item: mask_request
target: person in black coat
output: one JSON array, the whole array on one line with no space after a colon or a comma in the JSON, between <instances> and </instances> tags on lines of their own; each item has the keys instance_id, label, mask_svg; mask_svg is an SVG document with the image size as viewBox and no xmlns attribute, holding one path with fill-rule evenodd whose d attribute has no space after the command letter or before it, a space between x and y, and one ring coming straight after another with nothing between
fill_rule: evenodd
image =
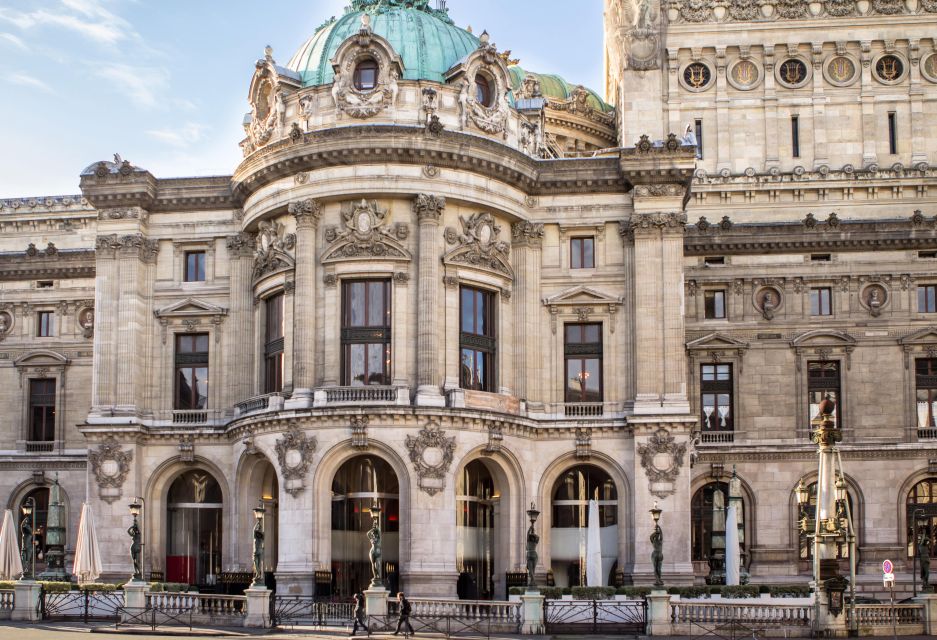
<instances>
[{"instance_id":1,"label":"person in black coat","mask_svg":"<svg viewBox=\"0 0 937 640\"><path fill-rule=\"evenodd\" d=\"M349 636L354 636L360 626L366 633L368 629L365 617L365 600L363 594L359 592L354 595L354 605L355 603L353 614L354 624L353 629Z\"/></svg>"},{"instance_id":2,"label":"person in black coat","mask_svg":"<svg viewBox=\"0 0 937 640\"><path fill-rule=\"evenodd\" d=\"M398 592L399 614L397 626L393 635L399 635L402 626L406 626L409 631L405 631L405 635L414 635L415 633L413 628L409 620L411 613L411 605L402 592Z\"/></svg>"}]
</instances>

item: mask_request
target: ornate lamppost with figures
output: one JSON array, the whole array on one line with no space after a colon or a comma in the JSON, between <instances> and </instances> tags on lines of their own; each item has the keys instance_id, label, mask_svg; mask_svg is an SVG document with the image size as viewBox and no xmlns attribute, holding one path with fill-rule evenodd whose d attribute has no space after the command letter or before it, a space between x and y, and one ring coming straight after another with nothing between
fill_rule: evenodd
<instances>
[{"instance_id":1,"label":"ornate lamppost with figures","mask_svg":"<svg viewBox=\"0 0 937 640\"><path fill-rule=\"evenodd\" d=\"M651 560L655 578L654 587L663 587L664 585L662 574L663 556L663 533L659 523L662 511L658 506L656 500L654 506L650 511L654 524L654 528L651 534L650 539L652 547Z\"/></svg>"},{"instance_id":2,"label":"ornate lamppost with figures","mask_svg":"<svg viewBox=\"0 0 937 640\"><path fill-rule=\"evenodd\" d=\"M131 540L130 553L133 569L131 582L143 582L142 555L142 537L138 519L142 509L141 502L135 501L129 505L129 510L132 516L132 523L127 532Z\"/></svg>"},{"instance_id":3,"label":"ornate lamppost with figures","mask_svg":"<svg viewBox=\"0 0 937 640\"><path fill-rule=\"evenodd\" d=\"M253 508L253 512L255 519L255 524L253 530L253 555L252 559L253 577L251 589L265 588L264 569L265 541L264 522L265 508L262 500L258 507Z\"/></svg>"},{"instance_id":4,"label":"ornate lamppost with figures","mask_svg":"<svg viewBox=\"0 0 937 640\"><path fill-rule=\"evenodd\" d=\"M21 537L21 558L23 569L22 580L35 580L35 567L36 543L35 539L36 519L36 505L35 498L30 495L25 501L22 507L23 518L20 525Z\"/></svg>"},{"instance_id":5,"label":"ornate lamppost with figures","mask_svg":"<svg viewBox=\"0 0 937 640\"><path fill-rule=\"evenodd\" d=\"M531 502L531 507L527 510L527 514L530 521L530 526L527 532L526 541L526 559L527 581L527 591L536 591L536 582L535 573L536 567L539 557L537 549L540 538L535 529L535 524L541 512L535 508L535 504Z\"/></svg>"}]
</instances>

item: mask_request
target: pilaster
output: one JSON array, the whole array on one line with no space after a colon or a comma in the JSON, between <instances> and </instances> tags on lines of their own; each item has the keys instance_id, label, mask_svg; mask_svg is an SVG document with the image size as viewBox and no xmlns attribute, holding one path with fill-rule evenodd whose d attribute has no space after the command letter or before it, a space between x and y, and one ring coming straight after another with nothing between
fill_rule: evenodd
<instances>
[{"instance_id":1,"label":"pilaster","mask_svg":"<svg viewBox=\"0 0 937 640\"><path fill-rule=\"evenodd\" d=\"M541 326L541 258L544 224L519 222L512 225L512 262L515 268L515 279L513 297L514 310L513 339L515 364L514 369L514 392L517 397L532 402L544 402L540 383L544 374L540 332Z\"/></svg>"},{"instance_id":2,"label":"pilaster","mask_svg":"<svg viewBox=\"0 0 937 640\"><path fill-rule=\"evenodd\" d=\"M254 343L253 320L253 296L251 288L251 280L254 238L248 233L240 233L226 238L226 246L229 257L230 286L229 290L230 310L230 328L232 339L227 341L225 350L227 398L223 406L232 406L255 395L253 375L255 368L254 359L255 349L244 350L241 345Z\"/></svg>"},{"instance_id":3,"label":"pilaster","mask_svg":"<svg viewBox=\"0 0 937 640\"><path fill-rule=\"evenodd\" d=\"M417 306L417 384L416 405L445 407L445 399L440 390L441 384L438 355L439 333L440 329L437 305L440 285L440 258L442 251L439 223L446 204L445 198L419 193L413 203L413 210L418 219L419 235L418 295Z\"/></svg>"},{"instance_id":4,"label":"pilaster","mask_svg":"<svg viewBox=\"0 0 937 640\"><path fill-rule=\"evenodd\" d=\"M861 41L861 56L862 66L860 99L862 115L862 133L863 155L862 161L864 166L877 163L875 110L875 89L873 85L871 62L871 41Z\"/></svg>"},{"instance_id":5,"label":"pilaster","mask_svg":"<svg viewBox=\"0 0 937 640\"><path fill-rule=\"evenodd\" d=\"M296 293L293 297L294 307L294 316L292 324L294 334L293 347L293 394L285 406L286 410L308 408L312 406L315 369L316 304L317 268L316 233L321 215L321 207L314 199L309 199L292 203L288 207L289 213L296 218L296 248L295 281Z\"/></svg>"}]
</instances>

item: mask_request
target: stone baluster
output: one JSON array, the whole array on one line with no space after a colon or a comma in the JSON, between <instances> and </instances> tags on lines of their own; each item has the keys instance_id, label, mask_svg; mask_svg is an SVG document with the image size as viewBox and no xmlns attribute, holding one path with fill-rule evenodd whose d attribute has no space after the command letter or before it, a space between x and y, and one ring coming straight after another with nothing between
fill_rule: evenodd
<instances>
[{"instance_id":1,"label":"stone baluster","mask_svg":"<svg viewBox=\"0 0 937 640\"><path fill-rule=\"evenodd\" d=\"M314 199L309 199L290 204L288 210L296 218L296 251L294 311L293 323L294 331L293 368L293 393L291 399L285 404L286 409L310 408L313 404L313 389L315 385L315 357L317 270L316 234L321 214L321 207Z\"/></svg>"},{"instance_id":2,"label":"stone baluster","mask_svg":"<svg viewBox=\"0 0 937 640\"><path fill-rule=\"evenodd\" d=\"M440 390L441 385L438 352L439 334L438 292L440 284L440 274L441 236L439 232L439 222L446 204L444 198L420 193L414 200L413 209L418 219L419 231L418 305L417 312L417 384L416 405L445 407L445 399Z\"/></svg>"}]
</instances>

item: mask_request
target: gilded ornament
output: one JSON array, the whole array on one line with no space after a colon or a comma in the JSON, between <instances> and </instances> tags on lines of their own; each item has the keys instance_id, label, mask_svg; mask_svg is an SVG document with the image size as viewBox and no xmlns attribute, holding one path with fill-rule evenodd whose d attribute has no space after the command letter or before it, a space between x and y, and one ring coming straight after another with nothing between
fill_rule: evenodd
<instances>
[{"instance_id":1,"label":"gilded ornament","mask_svg":"<svg viewBox=\"0 0 937 640\"><path fill-rule=\"evenodd\" d=\"M930 53L924 58L920 64L922 75L929 81L933 83L937 83L937 53Z\"/></svg>"},{"instance_id":2,"label":"gilded ornament","mask_svg":"<svg viewBox=\"0 0 937 640\"><path fill-rule=\"evenodd\" d=\"M686 66L683 72L683 79L685 84L690 90L697 91L705 90L710 85L713 78L712 72L706 64L699 62L695 62Z\"/></svg>"},{"instance_id":3,"label":"gilded ornament","mask_svg":"<svg viewBox=\"0 0 937 640\"><path fill-rule=\"evenodd\" d=\"M754 88L759 82L761 78L760 68L752 61L745 58L734 63L730 68L728 77L732 85L741 90L748 90Z\"/></svg>"},{"instance_id":4,"label":"gilded ornament","mask_svg":"<svg viewBox=\"0 0 937 640\"><path fill-rule=\"evenodd\" d=\"M899 81L903 77L905 68L902 60L897 56L889 54L880 57L875 64L875 76L882 82L886 84L892 84Z\"/></svg>"},{"instance_id":5,"label":"gilded ornament","mask_svg":"<svg viewBox=\"0 0 937 640\"><path fill-rule=\"evenodd\" d=\"M797 88L803 85L807 81L808 75L808 70L807 66L802 60L795 58L790 58L781 63L778 67L778 78L782 84L791 88Z\"/></svg>"}]
</instances>

